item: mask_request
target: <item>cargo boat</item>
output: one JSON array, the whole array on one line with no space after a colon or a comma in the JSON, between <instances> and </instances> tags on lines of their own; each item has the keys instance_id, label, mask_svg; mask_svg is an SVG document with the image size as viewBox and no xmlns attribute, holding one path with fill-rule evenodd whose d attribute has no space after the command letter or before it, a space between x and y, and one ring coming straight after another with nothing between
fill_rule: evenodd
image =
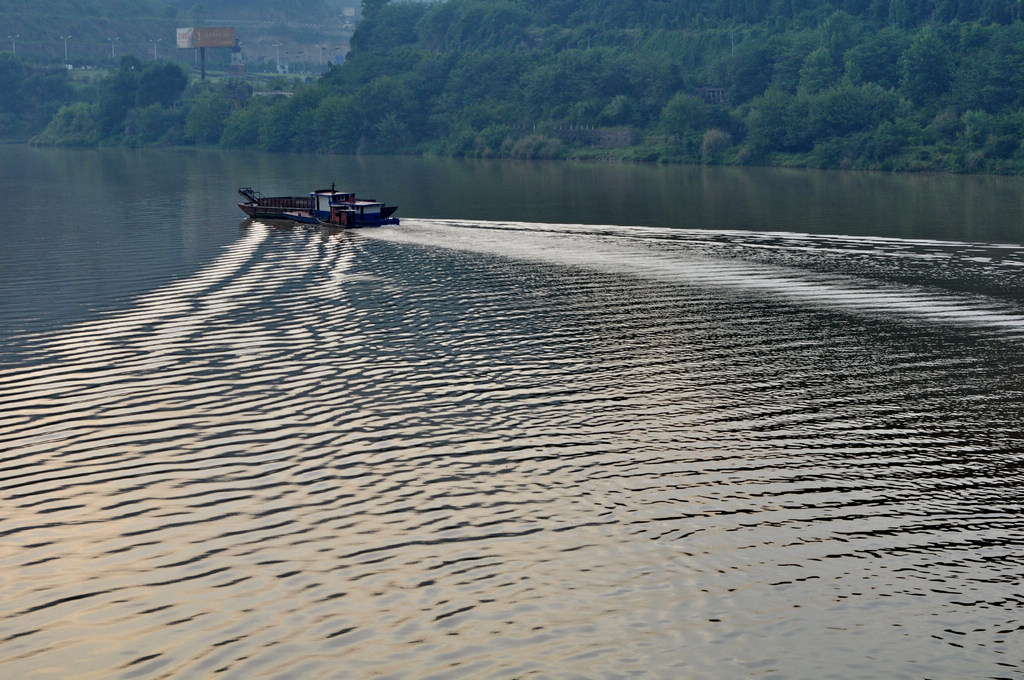
<instances>
[{"instance_id":1,"label":"cargo boat","mask_svg":"<svg viewBox=\"0 0 1024 680\"><path fill-rule=\"evenodd\" d=\"M370 227L399 224L399 218L392 217L398 206L388 206L374 199L357 198L354 193L337 191L332 183L331 189L315 190L307 196L288 196L268 197L249 187L239 188L238 193L248 200L237 205L243 212L252 218L290 220L303 223L318 224L334 227Z\"/></svg>"}]
</instances>

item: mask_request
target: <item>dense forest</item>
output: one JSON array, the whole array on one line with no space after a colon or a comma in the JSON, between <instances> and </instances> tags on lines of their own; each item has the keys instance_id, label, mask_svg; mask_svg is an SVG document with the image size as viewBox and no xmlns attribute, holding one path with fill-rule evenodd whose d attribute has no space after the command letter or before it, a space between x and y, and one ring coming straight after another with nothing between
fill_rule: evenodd
<instances>
[{"instance_id":1,"label":"dense forest","mask_svg":"<svg viewBox=\"0 0 1024 680\"><path fill-rule=\"evenodd\" d=\"M662 162L758 164L875 169L1016 173L1024 170L1024 0L610 0L601 4L579 0L448 0L432 3L365 0L346 63L311 81L291 83L291 97L253 97L250 85L237 81L189 85L176 65L123 60L110 75L60 106L36 141L54 144L214 144L270 150L345 153L420 153L459 156L527 158L607 158ZM0 59L0 88L9 79L40 77L9 54Z\"/></svg>"}]
</instances>

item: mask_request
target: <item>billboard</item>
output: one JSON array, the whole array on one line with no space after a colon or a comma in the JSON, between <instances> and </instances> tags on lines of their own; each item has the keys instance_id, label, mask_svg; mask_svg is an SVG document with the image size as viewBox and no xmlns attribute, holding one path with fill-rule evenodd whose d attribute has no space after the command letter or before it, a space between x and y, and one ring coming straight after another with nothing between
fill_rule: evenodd
<instances>
[{"instance_id":1,"label":"billboard","mask_svg":"<svg viewBox=\"0 0 1024 680\"><path fill-rule=\"evenodd\" d=\"M177 28L176 34L177 46L179 48L190 48L195 47L194 38L194 28Z\"/></svg>"},{"instance_id":2,"label":"billboard","mask_svg":"<svg viewBox=\"0 0 1024 680\"><path fill-rule=\"evenodd\" d=\"M187 27L177 29L177 47L182 48L225 47L235 47L235 27Z\"/></svg>"}]
</instances>

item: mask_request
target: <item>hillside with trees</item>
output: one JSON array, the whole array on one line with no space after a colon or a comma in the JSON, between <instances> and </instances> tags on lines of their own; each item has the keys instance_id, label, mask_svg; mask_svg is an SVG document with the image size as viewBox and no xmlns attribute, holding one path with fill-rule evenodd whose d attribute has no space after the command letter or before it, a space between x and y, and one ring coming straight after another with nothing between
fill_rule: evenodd
<instances>
[{"instance_id":1,"label":"hillside with trees","mask_svg":"<svg viewBox=\"0 0 1024 680\"><path fill-rule=\"evenodd\" d=\"M90 100L69 103L57 113L40 140L49 143L196 143L271 150L343 153L420 153L457 156L527 158L606 158L662 162L756 164L873 169L1016 173L1024 170L1024 0L611 0L600 4L578 0L450 0L432 3L365 0L346 63L310 82L296 85L292 97L251 97L244 82L185 87L173 104L140 93L148 66L129 78L126 64L97 87ZM141 133L155 116L161 135Z\"/></svg>"}]
</instances>

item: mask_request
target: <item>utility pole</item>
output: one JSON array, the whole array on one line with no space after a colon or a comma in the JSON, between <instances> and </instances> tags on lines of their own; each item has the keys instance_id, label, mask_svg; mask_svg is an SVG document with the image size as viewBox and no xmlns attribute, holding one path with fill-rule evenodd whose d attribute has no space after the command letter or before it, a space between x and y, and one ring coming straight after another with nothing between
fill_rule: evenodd
<instances>
[{"instance_id":1,"label":"utility pole","mask_svg":"<svg viewBox=\"0 0 1024 680\"><path fill-rule=\"evenodd\" d=\"M111 45L111 55L112 61L115 57L115 41L119 40L119 37L112 37L114 38L107 37L108 41L110 41Z\"/></svg>"},{"instance_id":2,"label":"utility pole","mask_svg":"<svg viewBox=\"0 0 1024 680\"><path fill-rule=\"evenodd\" d=\"M65 65L69 63L68 54L68 41L73 35L69 35L67 36L59 36L64 42Z\"/></svg>"},{"instance_id":3,"label":"utility pole","mask_svg":"<svg viewBox=\"0 0 1024 680\"><path fill-rule=\"evenodd\" d=\"M151 39L149 41L153 46L153 59L157 61L157 43L161 41L162 39L163 38L159 38L155 40L155 41Z\"/></svg>"},{"instance_id":4,"label":"utility pole","mask_svg":"<svg viewBox=\"0 0 1024 680\"><path fill-rule=\"evenodd\" d=\"M280 61L280 52L279 48L284 43L277 43L272 45L276 48L276 65L278 74L282 73L281 72Z\"/></svg>"},{"instance_id":5,"label":"utility pole","mask_svg":"<svg viewBox=\"0 0 1024 680\"><path fill-rule=\"evenodd\" d=\"M15 36L8 35L8 38L10 38L12 42L12 53L15 57L16 55L16 38L20 37L20 34L13 35Z\"/></svg>"}]
</instances>

